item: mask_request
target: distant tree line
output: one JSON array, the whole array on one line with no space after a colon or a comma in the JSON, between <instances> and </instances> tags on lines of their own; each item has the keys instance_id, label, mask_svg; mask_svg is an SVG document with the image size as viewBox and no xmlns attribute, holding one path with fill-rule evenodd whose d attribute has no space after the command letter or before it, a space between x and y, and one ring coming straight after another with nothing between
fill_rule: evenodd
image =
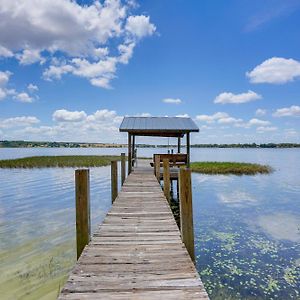
<instances>
[{"instance_id":1,"label":"distant tree line","mask_svg":"<svg viewBox=\"0 0 300 300\"><path fill-rule=\"evenodd\" d=\"M98 147L119 148L128 146L125 144L103 143L88 143L66 142L50 142L28 141L12 141L4 140L0 142L0 148L19 148L23 147L30 148L38 147L53 148L79 148ZM251 143L237 143L233 144L194 144L190 146L193 148L299 148L300 144L296 143L265 143L261 144ZM177 148L177 145L162 145L140 144L135 145L139 148ZM182 147L186 147L183 144Z\"/></svg>"}]
</instances>

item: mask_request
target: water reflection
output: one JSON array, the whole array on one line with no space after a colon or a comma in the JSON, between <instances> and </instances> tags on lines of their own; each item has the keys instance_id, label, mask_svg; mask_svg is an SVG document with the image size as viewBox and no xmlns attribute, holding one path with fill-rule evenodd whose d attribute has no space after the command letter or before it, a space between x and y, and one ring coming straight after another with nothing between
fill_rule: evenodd
<instances>
[{"instance_id":1,"label":"water reflection","mask_svg":"<svg viewBox=\"0 0 300 300\"><path fill-rule=\"evenodd\" d=\"M244 176L220 176L193 174L193 203L197 264L197 268L212 299L300 299L300 183L299 178L300 152L296 149L192 149L192 160L229 161L243 161L270 164L276 171L270 175ZM55 299L59 288L63 283L67 273L75 261L74 168L63 169L0 170L0 262L0 291L2 299ZM91 208L93 228L102 221L110 205L110 168L91 168ZM0 149L0 157L28 156L32 155L97 154L118 154L126 149ZM156 152L164 153L167 149L139 149L140 155L149 157Z\"/></svg>"}]
</instances>

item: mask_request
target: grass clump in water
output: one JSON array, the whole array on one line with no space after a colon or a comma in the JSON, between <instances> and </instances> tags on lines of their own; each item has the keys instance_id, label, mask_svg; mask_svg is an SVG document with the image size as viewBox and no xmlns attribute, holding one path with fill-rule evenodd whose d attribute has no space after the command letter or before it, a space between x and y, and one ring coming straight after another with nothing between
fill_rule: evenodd
<instances>
[{"instance_id":1,"label":"grass clump in water","mask_svg":"<svg viewBox=\"0 0 300 300\"><path fill-rule=\"evenodd\" d=\"M120 156L108 156L94 155L92 156L80 155L78 156L40 156L20 158L16 159L0 160L0 168L41 168L64 167L96 167L105 166L109 165L112 160L120 160Z\"/></svg>"},{"instance_id":2,"label":"grass clump in water","mask_svg":"<svg viewBox=\"0 0 300 300\"><path fill-rule=\"evenodd\" d=\"M192 172L207 174L222 174L227 175L231 174L238 175L246 175L265 174L269 174L274 170L270 166L251 163L233 162L194 162L190 165Z\"/></svg>"}]
</instances>

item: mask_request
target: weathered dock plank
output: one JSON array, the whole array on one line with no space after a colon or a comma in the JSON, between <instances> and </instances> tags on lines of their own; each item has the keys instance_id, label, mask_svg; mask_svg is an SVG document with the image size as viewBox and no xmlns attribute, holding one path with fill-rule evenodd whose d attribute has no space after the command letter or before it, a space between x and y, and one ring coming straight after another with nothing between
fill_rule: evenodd
<instances>
[{"instance_id":1,"label":"weathered dock plank","mask_svg":"<svg viewBox=\"0 0 300 300\"><path fill-rule=\"evenodd\" d=\"M181 239L179 231L166 198L154 175L146 168L136 168L134 172L130 174L124 183L121 191L115 200L111 210L107 215L103 223L95 232L90 242L83 251L58 299L63 300L88 299L92 300L101 299L113 299L117 300L130 299L142 300L163 299L209 299L193 263Z\"/></svg>"}]
</instances>

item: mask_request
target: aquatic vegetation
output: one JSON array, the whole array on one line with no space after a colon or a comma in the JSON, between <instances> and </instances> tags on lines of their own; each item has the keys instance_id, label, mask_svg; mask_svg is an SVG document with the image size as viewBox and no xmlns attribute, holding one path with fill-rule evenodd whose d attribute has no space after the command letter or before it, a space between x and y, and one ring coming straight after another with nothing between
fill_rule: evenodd
<instances>
[{"instance_id":1,"label":"aquatic vegetation","mask_svg":"<svg viewBox=\"0 0 300 300\"><path fill-rule=\"evenodd\" d=\"M120 156L113 156L95 155L89 156L85 155L79 156L39 156L20 158L16 159L4 160L0 160L0 168L42 168L65 167L96 167L105 166L109 165L112 160L120 160Z\"/></svg>"},{"instance_id":2,"label":"aquatic vegetation","mask_svg":"<svg viewBox=\"0 0 300 300\"><path fill-rule=\"evenodd\" d=\"M234 162L191 162L191 168L192 172L207 174L223 174L246 175L265 174L269 174L274 170L270 166L250 163Z\"/></svg>"}]
</instances>

